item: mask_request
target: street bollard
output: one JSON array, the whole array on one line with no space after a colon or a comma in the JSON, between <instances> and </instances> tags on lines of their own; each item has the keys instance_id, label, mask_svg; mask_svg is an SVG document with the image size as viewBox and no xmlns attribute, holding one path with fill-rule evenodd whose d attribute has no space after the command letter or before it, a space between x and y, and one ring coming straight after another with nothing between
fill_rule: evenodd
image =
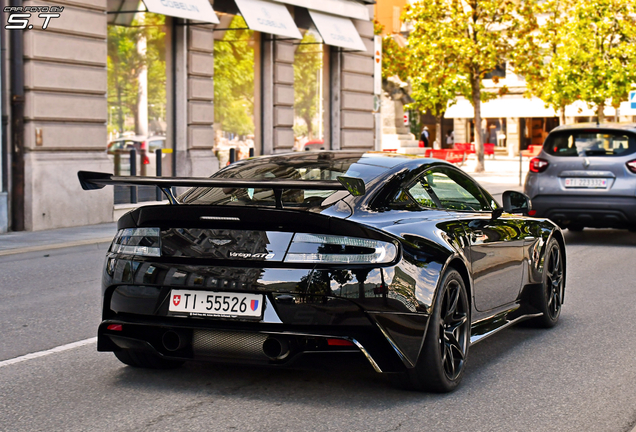
<instances>
[{"instance_id":1,"label":"street bollard","mask_svg":"<svg viewBox=\"0 0 636 432\"><path fill-rule=\"evenodd\" d=\"M155 150L156 162L156 177L161 177L162 175L162 149L157 149ZM156 201L162 201L163 199L163 195L161 190L158 186L156 189Z\"/></svg>"},{"instance_id":2,"label":"street bollard","mask_svg":"<svg viewBox=\"0 0 636 432\"><path fill-rule=\"evenodd\" d=\"M136 176L136 153L137 153L135 149L131 149L130 152L130 176ZM137 186L130 186L130 200L132 204L136 204L137 202Z\"/></svg>"},{"instance_id":3,"label":"street bollard","mask_svg":"<svg viewBox=\"0 0 636 432\"><path fill-rule=\"evenodd\" d=\"M253 147L250 147L249 150L249 156L250 158L254 157L255 152Z\"/></svg>"},{"instance_id":4,"label":"street bollard","mask_svg":"<svg viewBox=\"0 0 636 432\"><path fill-rule=\"evenodd\" d=\"M119 153L115 153L114 156L114 175L116 176L120 176L121 174L121 154Z\"/></svg>"},{"instance_id":5,"label":"street bollard","mask_svg":"<svg viewBox=\"0 0 636 432\"><path fill-rule=\"evenodd\" d=\"M236 160L236 149L234 148L230 148L229 151L229 163L231 164L235 162Z\"/></svg>"}]
</instances>

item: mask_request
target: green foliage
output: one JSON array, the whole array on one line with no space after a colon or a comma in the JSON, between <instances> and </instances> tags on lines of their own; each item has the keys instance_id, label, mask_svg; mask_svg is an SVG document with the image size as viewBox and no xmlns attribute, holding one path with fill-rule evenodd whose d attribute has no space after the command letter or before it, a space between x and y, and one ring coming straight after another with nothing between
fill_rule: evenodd
<instances>
[{"instance_id":1,"label":"green foliage","mask_svg":"<svg viewBox=\"0 0 636 432\"><path fill-rule=\"evenodd\" d=\"M314 121L319 113L318 111L320 99L320 71L323 66L323 51L322 46L314 34L306 32L295 53L294 70L294 95L295 101L294 106L295 116L301 118L305 123L304 127L293 127L297 135L306 135L310 139L314 138Z\"/></svg>"},{"instance_id":2,"label":"green foliage","mask_svg":"<svg viewBox=\"0 0 636 432\"><path fill-rule=\"evenodd\" d=\"M139 20L133 19L132 27L116 26L112 25L108 26L107 49L108 104L109 110L109 131L116 131L123 133L127 127L126 119L134 116L137 111L138 77L140 70L146 65L148 72L148 103L149 117L165 121L166 101L165 35L165 16L146 12L143 26L139 26ZM145 37L147 45L145 56L138 52L137 43L141 37Z\"/></svg>"},{"instance_id":3,"label":"green foliage","mask_svg":"<svg viewBox=\"0 0 636 432\"><path fill-rule=\"evenodd\" d=\"M413 89L412 96L416 101L413 106L421 110L429 109L435 116L440 116L446 109L449 103L453 103L458 93L463 95L475 106L476 122L480 122L480 102L494 98L498 94L483 91L482 80L486 74L505 62L510 49L508 30L512 25L515 3L511 0L420 0L408 5L405 12L405 21L411 24L412 30L408 38L408 65ZM478 132L477 139L478 171L483 169L483 139Z\"/></svg>"},{"instance_id":4,"label":"green foliage","mask_svg":"<svg viewBox=\"0 0 636 432\"><path fill-rule=\"evenodd\" d=\"M395 40L393 36L389 35L382 39L382 78L386 79L393 76L398 76L403 81L407 81L411 76L411 69L409 65L409 55L407 47L400 46Z\"/></svg>"},{"instance_id":5,"label":"green foliage","mask_svg":"<svg viewBox=\"0 0 636 432\"><path fill-rule=\"evenodd\" d=\"M214 46L214 75L215 123L221 126L223 131L243 135L254 134L254 128L253 116L254 110L254 42L252 30L228 30L220 40L216 40ZM230 29L246 28L247 26L243 18L237 14L232 20L229 26Z\"/></svg>"},{"instance_id":6,"label":"green foliage","mask_svg":"<svg viewBox=\"0 0 636 432\"><path fill-rule=\"evenodd\" d=\"M596 0L592 2L584 0L547 0L541 3L529 3L520 8L518 24L515 30L517 41L512 57L515 70L526 78L528 94L537 96L554 109L563 112L565 106L581 99L601 111L608 99L616 108L626 97L636 77L636 25L633 19L636 7L632 0Z\"/></svg>"}]
</instances>

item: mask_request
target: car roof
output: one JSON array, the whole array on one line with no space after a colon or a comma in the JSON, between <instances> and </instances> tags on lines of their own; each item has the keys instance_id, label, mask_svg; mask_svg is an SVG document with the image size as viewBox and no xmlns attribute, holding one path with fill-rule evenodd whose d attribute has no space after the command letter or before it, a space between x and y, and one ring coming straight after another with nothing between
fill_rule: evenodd
<instances>
[{"instance_id":1,"label":"car roof","mask_svg":"<svg viewBox=\"0 0 636 432\"><path fill-rule=\"evenodd\" d=\"M636 123L599 123L590 122L586 123L581 123L562 125L557 127L550 132L554 132L570 130L590 129L603 130L625 130L633 132L636 132Z\"/></svg>"}]
</instances>

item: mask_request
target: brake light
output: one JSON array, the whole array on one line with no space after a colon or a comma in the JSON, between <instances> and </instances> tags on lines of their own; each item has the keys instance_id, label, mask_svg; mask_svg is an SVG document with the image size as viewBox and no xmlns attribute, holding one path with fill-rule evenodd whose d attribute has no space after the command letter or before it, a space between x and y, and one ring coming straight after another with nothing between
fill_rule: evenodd
<instances>
[{"instance_id":1,"label":"brake light","mask_svg":"<svg viewBox=\"0 0 636 432\"><path fill-rule=\"evenodd\" d=\"M534 173L539 173L545 171L549 165L549 162L543 159L538 158L534 157L536 158L531 159L529 165L529 170Z\"/></svg>"},{"instance_id":2,"label":"brake light","mask_svg":"<svg viewBox=\"0 0 636 432\"><path fill-rule=\"evenodd\" d=\"M327 344L330 346L354 346L356 345L352 342L348 340L342 339L338 339L331 338L327 339Z\"/></svg>"},{"instance_id":3,"label":"brake light","mask_svg":"<svg viewBox=\"0 0 636 432\"><path fill-rule=\"evenodd\" d=\"M118 231L111 245L110 252L113 253L152 257L157 257L161 256L160 228L127 228Z\"/></svg>"},{"instance_id":4,"label":"brake light","mask_svg":"<svg viewBox=\"0 0 636 432\"><path fill-rule=\"evenodd\" d=\"M396 259L398 252L397 247L394 243L370 239L345 236L318 234L296 233L291 243L283 262L290 263L311 263L334 264L384 264L389 263Z\"/></svg>"},{"instance_id":5,"label":"brake light","mask_svg":"<svg viewBox=\"0 0 636 432\"><path fill-rule=\"evenodd\" d=\"M120 324L110 324L109 326L108 324L107 330L116 331L123 331L123 326Z\"/></svg>"},{"instance_id":6,"label":"brake light","mask_svg":"<svg viewBox=\"0 0 636 432\"><path fill-rule=\"evenodd\" d=\"M636 174L636 160L633 160L628 162L627 161L626 165L629 171Z\"/></svg>"}]
</instances>

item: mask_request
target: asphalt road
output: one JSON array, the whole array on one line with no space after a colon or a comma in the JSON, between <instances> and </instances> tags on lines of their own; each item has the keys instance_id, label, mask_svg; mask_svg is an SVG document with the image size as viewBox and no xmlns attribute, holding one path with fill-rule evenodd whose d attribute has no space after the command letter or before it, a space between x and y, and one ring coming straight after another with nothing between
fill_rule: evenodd
<instances>
[{"instance_id":1,"label":"asphalt road","mask_svg":"<svg viewBox=\"0 0 636 432\"><path fill-rule=\"evenodd\" d=\"M581 233L567 233L568 261L566 300L558 327L547 331L518 327L506 330L471 348L467 372L463 384L456 392L446 395L421 394L393 389L359 357L330 358L318 357L295 368L283 370L241 366L190 364L176 371L138 370L123 366L109 353L97 353L93 338L99 318L99 278L105 247L80 247L0 257L0 431L183 430L292 431L354 430L359 431L631 431L636 423L636 321L633 317L636 310L636 234L609 230L587 230ZM81 346L13 363L6 360L67 344L83 340Z\"/></svg>"}]
</instances>

